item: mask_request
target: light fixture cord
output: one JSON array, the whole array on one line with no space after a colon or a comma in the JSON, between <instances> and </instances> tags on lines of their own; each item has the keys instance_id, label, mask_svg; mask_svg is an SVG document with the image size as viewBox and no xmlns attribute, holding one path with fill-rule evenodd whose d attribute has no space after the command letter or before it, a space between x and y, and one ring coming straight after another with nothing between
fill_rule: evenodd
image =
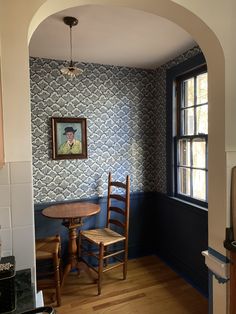
<instances>
[{"instance_id":1,"label":"light fixture cord","mask_svg":"<svg viewBox=\"0 0 236 314\"><path fill-rule=\"evenodd\" d=\"M73 66L72 61L72 26L70 26L70 67L72 67Z\"/></svg>"}]
</instances>

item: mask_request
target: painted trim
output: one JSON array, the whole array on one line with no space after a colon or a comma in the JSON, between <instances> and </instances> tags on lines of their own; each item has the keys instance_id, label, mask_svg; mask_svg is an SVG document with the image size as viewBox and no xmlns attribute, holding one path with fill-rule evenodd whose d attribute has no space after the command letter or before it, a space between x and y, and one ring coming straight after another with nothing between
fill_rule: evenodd
<instances>
[{"instance_id":1,"label":"painted trim","mask_svg":"<svg viewBox=\"0 0 236 314\"><path fill-rule=\"evenodd\" d=\"M196 213L196 214L200 215L204 214L201 212L205 212L203 213L208 216L208 209L205 208L196 204L192 203L189 202L182 199L181 199L174 197L163 194L162 195L166 197L171 201L174 203L172 204L177 204L177 205L182 207L184 210L188 211L190 209ZM157 193L160 194L162 193Z\"/></svg>"},{"instance_id":2,"label":"painted trim","mask_svg":"<svg viewBox=\"0 0 236 314\"><path fill-rule=\"evenodd\" d=\"M223 255L217 251L210 247L208 247L208 250L209 254L210 254L215 257L221 261L225 263L229 263L230 261L228 257Z\"/></svg>"},{"instance_id":3,"label":"painted trim","mask_svg":"<svg viewBox=\"0 0 236 314\"><path fill-rule=\"evenodd\" d=\"M63 203L67 203L84 202L89 202L98 203L102 205L107 203L107 196L105 195L106 196L98 197L97 196L93 197L83 198L75 199L60 201L45 202L39 203L35 203L34 206L34 210L36 211L40 211L45 208L49 206L55 205ZM154 192L133 192L131 193L130 194L130 200L134 200L141 199L145 196L145 198L157 197L155 196L160 193Z\"/></svg>"},{"instance_id":4,"label":"painted trim","mask_svg":"<svg viewBox=\"0 0 236 314\"><path fill-rule=\"evenodd\" d=\"M208 314L213 314L213 274L209 269L208 274Z\"/></svg>"},{"instance_id":5,"label":"painted trim","mask_svg":"<svg viewBox=\"0 0 236 314\"><path fill-rule=\"evenodd\" d=\"M218 280L219 284L223 284L227 282L229 280L222 278L221 278L215 274L209 269L208 270L208 312L209 314L213 314L213 277L214 277ZM211 255L220 260L220 261L226 263L227 265L230 261L228 258L217 251L210 247L208 247L208 251Z\"/></svg>"},{"instance_id":6,"label":"painted trim","mask_svg":"<svg viewBox=\"0 0 236 314\"><path fill-rule=\"evenodd\" d=\"M175 143L173 137L175 128L173 118L173 104L176 97L176 91L174 87L175 81L177 77L182 76L188 73L198 69L207 64L204 56L201 52L195 56L188 59L174 66L167 70L166 75L166 122L167 120L166 129L166 148L167 156L166 160L167 172L167 192L168 196L176 197L175 196L176 177L174 174L175 166L177 162L177 158L174 153L175 147ZM194 200L193 204L199 205L205 207L207 206L205 202ZM190 200L189 198L186 198L186 202Z\"/></svg>"},{"instance_id":7,"label":"painted trim","mask_svg":"<svg viewBox=\"0 0 236 314\"><path fill-rule=\"evenodd\" d=\"M218 283L222 284L226 283L229 279L228 268L228 263L226 263L223 261L210 254L208 250L204 250L206 251L202 251L202 255L204 256L205 260L205 264L208 268L208 272L209 270L211 271L218 282Z\"/></svg>"}]
</instances>

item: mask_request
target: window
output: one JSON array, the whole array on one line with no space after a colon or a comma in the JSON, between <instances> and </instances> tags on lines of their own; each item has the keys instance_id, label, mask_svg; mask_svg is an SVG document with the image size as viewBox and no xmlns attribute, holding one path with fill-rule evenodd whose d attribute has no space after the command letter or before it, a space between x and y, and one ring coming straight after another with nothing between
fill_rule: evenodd
<instances>
[{"instance_id":1,"label":"window","mask_svg":"<svg viewBox=\"0 0 236 314\"><path fill-rule=\"evenodd\" d=\"M175 81L176 91L176 102L175 121L176 129L173 133L174 137L174 194L178 197L189 201L195 203L206 206L208 201L207 196L208 168L207 170L208 142L208 77L206 68L205 66L181 76L177 77Z\"/></svg>"}]
</instances>

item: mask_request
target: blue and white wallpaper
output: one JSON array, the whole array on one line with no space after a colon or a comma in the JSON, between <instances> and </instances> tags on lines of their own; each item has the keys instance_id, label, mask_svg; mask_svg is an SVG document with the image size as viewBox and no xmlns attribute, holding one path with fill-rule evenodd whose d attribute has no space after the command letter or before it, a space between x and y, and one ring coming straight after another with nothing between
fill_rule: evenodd
<instances>
[{"instance_id":1,"label":"blue and white wallpaper","mask_svg":"<svg viewBox=\"0 0 236 314\"><path fill-rule=\"evenodd\" d=\"M84 71L82 75L74 79L69 79L62 76L59 70L63 63L53 60L30 58L31 83L32 129L33 155L34 199L36 203L83 198L106 194L108 172L111 171L115 178L123 180L127 174L131 174L131 181L132 191L149 191L155 189L155 164L156 148L154 143L155 135L155 122L157 118L157 112L155 102L155 72L121 67L90 64L82 64ZM78 160L52 160L50 117L86 117L87 123L88 159Z\"/></svg>"},{"instance_id":2,"label":"blue and white wallpaper","mask_svg":"<svg viewBox=\"0 0 236 314\"><path fill-rule=\"evenodd\" d=\"M114 66L91 64L80 64L84 71L82 75L74 79L68 79L61 74L59 69L65 64L61 61L36 58L30 58L31 94L32 120L33 166L34 190L34 202L37 203L68 200L106 195L108 171L111 171L115 179L124 180L128 173L131 177L131 191L153 191L166 192L166 141L165 137L166 127L165 76L167 69L200 52L200 48L196 47L156 70L146 70ZM52 160L51 133L50 117L86 117L87 123L88 159L62 160Z\"/></svg>"}]
</instances>

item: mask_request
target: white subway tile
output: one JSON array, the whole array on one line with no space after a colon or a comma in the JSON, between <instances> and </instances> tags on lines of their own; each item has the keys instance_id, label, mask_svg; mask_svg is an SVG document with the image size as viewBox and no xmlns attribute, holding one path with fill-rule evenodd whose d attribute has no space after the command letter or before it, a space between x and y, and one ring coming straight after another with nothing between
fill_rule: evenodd
<instances>
[{"instance_id":1,"label":"white subway tile","mask_svg":"<svg viewBox=\"0 0 236 314\"><path fill-rule=\"evenodd\" d=\"M10 207L10 186L8 185L0 185L0 206L3 207Z\"/></svg>"},{"instance_id":2,"label":"white subway tile","mask_svg":"<svg viewBox=\"0 0 236 314\"><path fill-rule=\"evenodd\" d=\"M2 257L10 256L14 255L12 253L12 251L7 250L3 250L2 253Z\"/></svg>"},{"instance_id":3,"label":"white subway tile","mask_svg":"<svg viewBox=\"0 0 236 314\"><path fill-rule=\"evenodd\" d=\"M1 233L2 249L4 251L12 251L12 230L10 229L2 229L0 233Z\"/></svg>"},{"instance_id":4,"label":"white subway tile","mask_svg":"<svg viewBox=\"0 0 236 314\"><path fill-rule=\"evenodd\" d=\"M9 163L7 163L3 166L4 167L0 169L0 185L8 185L10 182L9 167Z\"/></svg>"},{"instance_id":5,"label":"white subway tile","mask_svg":"<svg viewBox=\"0 0 236 314\"><path fill-rule=\"evenodd\" d=\"M7 229L11 228L11 216L10 207L0 207L0 224L2 229L5 228L9 228Z\"/></svg>"},{"instance_id":6,"label":"white subway tile","mask_svg":"<svg viewBox=\"0 0 236 314\"><path fill-rule=\"evenodd\" d=\"M32 186L29 182L28 184L17 184L11 185L11 200L12 208L11 206L12 220L12 225L13 227L22 226L33 225L34 221L33 220L33 199Z\"/></svg>"},{"instance_id":7,"label":"white subway tile","mask_svg":"<svg viewBox=\"0 0 236 314\"><path fill-rule=\"evenodd\" d=\"M32 166L31 162L13 162L11 163L10 164L10 180L11 184L29 183L33 181L32 176Z\"/></svg>"},{"instance_id":8,"label":"white subway tile","mask_svg":"<svg viewBox=\"0 0 236 314\"><path fill-rule=\"evenodd\" d=\"M35 267L35 242L34 227L32 226L29 226L25 227L13 228L13 255L15 256L16 262L16 270L18 270L28 268L34 269Z\"/></svg>"}]
</instances>

